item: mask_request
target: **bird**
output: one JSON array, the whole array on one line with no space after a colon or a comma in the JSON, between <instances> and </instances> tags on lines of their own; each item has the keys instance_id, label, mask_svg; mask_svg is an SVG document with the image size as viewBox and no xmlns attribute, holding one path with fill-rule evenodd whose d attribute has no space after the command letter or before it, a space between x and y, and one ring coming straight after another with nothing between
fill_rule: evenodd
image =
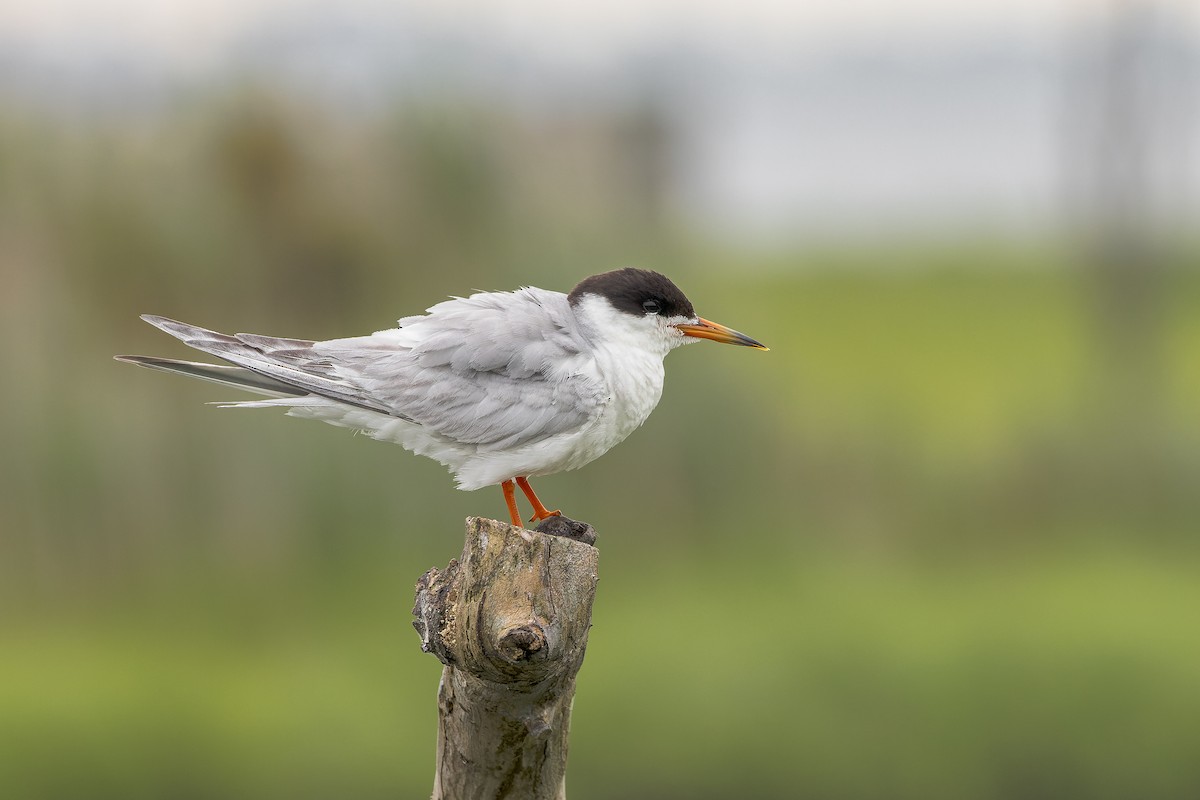
<instances>
[{"instance_id":1,"label":"bird","mask_svg":"<svg viewBox=\"0 0 1200 800\"><path fill-rule=\"evenodd\" d=\"M530 523L561 515L540 502L528 479L580 468L607 452L645 422L663 394L665 356L676 347L705 340L766 350L767 346L733 329L697 316L691 302L669 278L655 271L628 267L586 277L566 293L525 286L515 291L481 292L436 303L423 314L400 318L396 327L356 337L317 341L242 333L228 335L157 315L142 315L142 319L191 347L229 363L219 364L120 354L115 360L209 381L261 395L269 399L217 403L224 407L286 409L287 414L350 428L440 462L452 472L460 490L474 490L499 484L513 527L523 527L514 492L519 487L534 510Z\"/></svg>"}]
</instances>

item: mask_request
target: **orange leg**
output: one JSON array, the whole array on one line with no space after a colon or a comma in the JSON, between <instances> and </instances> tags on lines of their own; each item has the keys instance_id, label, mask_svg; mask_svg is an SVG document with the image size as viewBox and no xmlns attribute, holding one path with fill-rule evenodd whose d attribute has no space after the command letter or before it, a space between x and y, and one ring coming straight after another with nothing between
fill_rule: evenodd
<instances>
[{"instance_id":1,"label":"orange leg","mask_svg":"<svg viewBox=\"0 0 1200 800\"><path fill-rule=\"evenodd\" d=\"M513 526L519 528L523 527L520 513L516 505L514 485L512 480L504 480L501 485L506 504L508 508Z\"/></svg>"},{"instance_id":2,"label":"orange leg","mask_svg":"<svg viewBox=\"0 0 1200 800\"><path fill-rule=\"evenodd\" d=\"M530 521L540 521L552 516L560 516L561 512L558 510L551 511L546 509L535 494L531 486L525 477L516 477L516 483L521 489L533 507L534 515Z\"/></svg>"}]
</instances>

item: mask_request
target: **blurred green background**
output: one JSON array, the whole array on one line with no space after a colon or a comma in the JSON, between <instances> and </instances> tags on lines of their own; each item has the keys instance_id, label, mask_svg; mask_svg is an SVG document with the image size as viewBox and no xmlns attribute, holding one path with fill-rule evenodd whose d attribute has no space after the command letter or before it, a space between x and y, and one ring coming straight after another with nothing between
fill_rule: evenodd
<instances>
[{"instance_id":1,"label":"blurred green background","mask_svg":"<svg viewBox=\"0 0 1200 800\"><path fill-rule=\"evenodd\" d=\"M568 784L572 798L1192 798L1200 796L1200 289L1194 221L1196 161L1172 161L1174 142L1198 143L1194 116L1161 123L1172 90L1195 98L1196 30L1181 4L1109 4L1104 12L1048 22L1019 2L1007 28L976 8L936 36L916 24L884 37L889 12L866 37L835 14L755 10L770 45L725 29L709 3L683 43L648 23L633 53L569 13L514 18L488 3L467 4L432 23L386 17L376 46L418 55L363 67L378 6L329 19L314 5L266 14L222 50L209 12L177 10L86 47L67 34L93 17L0 16L8 56L0 65L0 363L5 385L0 468L0 796L16 798L377 798L427 796L433 772L438 662L420 653L409 615L415 579L460 552L463 517L505 513L499 490L458 493L441 466L329 426L203 405L232 393L114 363L113 353L189 354L136 318L153 312L223 329L322 339L380 330L450 294L533 285L564 291L590 273L634 263L671 274L702 313L769 343L769 354L704 345L671 356L664 400L645 428L587 470L541 479L542 498L598 528L602 558L593 632L575 703ZM857 140L817 128L767 116L745 142L719 126L780 99L845 112ZM998 131L938 87L1000 104ZM188 55L184 67L130 45L163 34ZM589 31L606 67L573 62L571 31ZM859 123L877 95L890 99L882 126ZM513 54L553 40L530 65ZM879 171L895 163L902 191Z\"/></svg>"}]
</instances>

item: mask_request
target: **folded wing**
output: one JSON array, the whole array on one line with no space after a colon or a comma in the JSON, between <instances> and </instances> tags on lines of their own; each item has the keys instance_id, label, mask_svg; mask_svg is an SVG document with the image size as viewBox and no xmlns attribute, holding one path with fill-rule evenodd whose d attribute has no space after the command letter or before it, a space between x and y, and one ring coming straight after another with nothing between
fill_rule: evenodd
<instances>
[{"instance_id":1,"label":"folded wing","mask_svg":"<svg viewBox=\"0 0 1200 800\"><path fill-rule=\"evenodd\" d=\"M280 397L270 404L286 405L290 398L314 395L412 422L455 443L474 445L483 450L512 448L583 427L598 413L606 397L564 295L534 288L510 293L484 293L440 303L423 315L400 319L400 327L366 336L320 342L245 334L228 335L150 314L142 318L192 347L223 359L243 369L134 357L126 360Z\"/></svg>"},{"instance_id":2,"label":"folded wing","mask_svg":"<svg viewBox=\"0 0 1200 800\"><path fill-rule=\"evenodd\" d=\"M401 319L399 328L362 337L317 343L313 349L328 358L336 374L362 388L370 397L423 426L457 442L477 445L482 449L507 449L578 429L592 419L604 403L604 392L564 294L525 289L510 293L484 293L443 302L429 309L426 315Z\"/></svg>"}]
</instances>

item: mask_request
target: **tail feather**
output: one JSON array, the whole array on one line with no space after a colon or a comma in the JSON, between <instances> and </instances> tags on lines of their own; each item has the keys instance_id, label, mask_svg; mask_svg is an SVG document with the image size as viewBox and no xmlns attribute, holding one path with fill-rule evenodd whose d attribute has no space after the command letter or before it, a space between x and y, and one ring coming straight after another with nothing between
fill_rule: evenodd
<instances>
[{"instance_id":1,"label":"tail feather","mask_svg":"<svg viewBox=\"0 0 1200 800\"><path fill-rule=\"evenodd\" d=\"M311 341L246 334L232 336L160 316L146 314L142 319L193 348L228 361L236 366L230 367L145 357L118 357L119 360L246 389L276 397L299 397L312 394L387 415L408 419L355 385L341 378L327 358L313 352Z\"/></svg>"},{"instance_id":2,"label":"tail feather","mask_svg":"<svg viewBox=\"0 0 1200 800\"><path fill-rule=\"evenodd\" d=\"M154 357L129 355L121 355L113 357L118 361L191 377L259 394L277 398L298 397L306 395L307 393L289 385L244 368Z\"/></svg>"}]
</instances>

